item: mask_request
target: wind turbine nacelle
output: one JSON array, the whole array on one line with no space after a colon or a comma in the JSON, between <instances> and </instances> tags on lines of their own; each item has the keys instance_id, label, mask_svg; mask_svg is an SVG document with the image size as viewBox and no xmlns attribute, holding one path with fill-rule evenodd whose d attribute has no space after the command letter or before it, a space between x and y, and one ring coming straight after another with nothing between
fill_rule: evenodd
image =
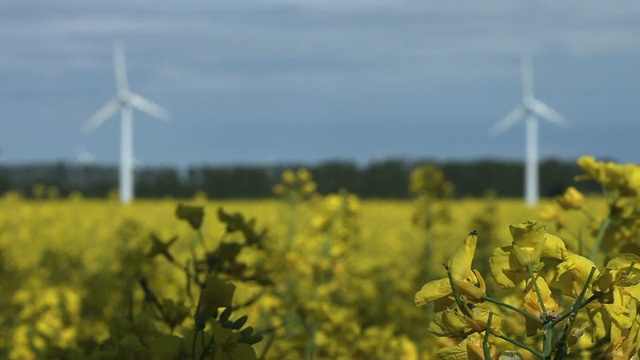
<instances>
[{"instance_id":1,"label":"wind turbine nacelle","mask_svg":"<svg viewBox=\"0 0 640 360\"><path fill-rule=\"evenodd\" d=\"M118 92L117 97L118 103L123 106L130 106L130 97L128 92Z\"/></svg>"},{"instance_id":2,"label":"wind turbine nacelle","mask_svg":"<svg viewBox=\"0 0 640 360\"><path fill-rule=\"evenodd\" d=\"M525 110L526 109L528 111L534 111L535 105L535 99L532 97L524 97L522 100L522 104Z\"/></svg>"}]
</instances>

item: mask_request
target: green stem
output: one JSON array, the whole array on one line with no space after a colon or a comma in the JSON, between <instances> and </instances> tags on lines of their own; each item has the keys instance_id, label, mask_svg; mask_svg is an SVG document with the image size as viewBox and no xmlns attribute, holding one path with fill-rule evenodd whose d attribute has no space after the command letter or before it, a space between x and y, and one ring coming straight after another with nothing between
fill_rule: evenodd
<instances>
[{"instance_id":1,"label":"green stem","mask_svg":"<svg viewBox=\"0 0 640 360\"><path fill-rule=\"evenodd\" d=\"M298 201L296 197L292 195L289 198L290 213L290 217L288 233L286 245L285 252L288 252L292 248L297 232L298 228L297 224L298 216Z\"/></svg>"},{"instance_id":2,"label":"green stem","mask_svg":"<svg viewBox=\"0 0 640 360\"><path fill-rule=\"evenodd\" d=\"M578 306L575 312L575 313L571 311L571 308L562 313L557 319L552 322L554 325L562 321L573 314L577 313L578 310L582 309L582 308L598 298L599 297L595 294L594 294Z\"/></svg>"},{"instance_id":3,"label":"green stem","mask_svg":"<svg viewBox=\"0 0 640 360\"><path fill-rule=\"evenodd\" d=\"M596 269L597 268L593 267L590 272L583 288L577 298L572 307L564 311L558 318L551 322L553 326L565 319L567 317L571 315L575 316L579 310L598 297L594 294L590 298L583 302L582 301L587 290L595 273Z\"/></svg>"},{"instance_id":4,"label":"green stem","mask_svg":"<svg viewBox=\"0 0 640 360\"><path fill-rule=\"evenodd\" d=\"M595 262L595 260L600 250L600 247L606 233L606 232L611 224L612 220L609 216L602 224L599 230L593 247L591 250L589 258L592 262Z\"/></svg>"},{"instance_id":5,"label":"green stem","mask_svg":"<svg viewBox=\"0 0 640 360\"><path fill-rule=\"evenodd\" d=\"M544 315L547 311L545 306L544 301L537 283L535 276L533 272L533 268L531 264L527 264L527 268L530 276L531 277L532 285L534 288L536 292L537 297L539 301L542 312Z\"/></svg>"},{"instance_id":6,"label":"green stem","mask_svg":"<svg viewBox=\"0 0 640 360\"><path fill-rule=\"evenodd\" d=\"M524 349L530 352L536 356L542 359L544 357L543 353L540 352L525 344L519 342L503 335L498 335L492 332L493 335L499 337L499 338L508 342L516 346Z\"/></svg>"},{"instance_id":7,"label":"green stem","mask_svg":"<svg viewBox=\"0 0 640 360\"><path fill-rule=\"evenodd\" d=\"M560 341L557 347L556 358L564 358L566 351L566 340L568 333L573 326L577 316L577 312L592 301L596 299L597 295L595 294L585 301L582 301L587 290L595 273L596 269L594 266L590 272L583 288L570 309L565 310L558 318L544 325L545 333L544 355L550 356L552 349L551 338L553 327L568 317L570 317L569 323L565 325Z\"/></svg>"},{"instance_id":8,"label":"green stem","mask_svg":"<svg viewBox=\"0 0 640 360\"><path fill-rule=\"evenodd\" d=\"M543 331L544 335L542 356L543 359L549 359L552 351L553 349L552 345L553 335L553 325L550 323L548 323L543 326Z\"/></svg>"},{"instance_id":9,"label":"green stem","mask_svg":"<svg viewBox=\"0 0 640 360\"><path fill-rule=\"evenodd\" d=\"M590 221L591 222L595 222L596 220L596 218L588 211L583 207L581 207L580 210Z\"/></svg>"},{"instance_id":10,"label":"green stem","mask_svg":"<svg viewBox=\"0 0 640 360\"><path fill-rule=\"evenodd\" d=\"M206 255L208 253L208 249L205 242L203 233L202 232L201 228L198 228L196 232L200 243Z\"/></svg>"},{"instance_id":11,"label":"green stem","mask_svg":"<svg viewBox=\"0 0 640 360\"><path fill-rule=\"evenodd\" d=\"M216 358L215 353L217 352L214 348L214 339L215 341L214 335L212 330L211 338L210 342L205 346L205 334L206 334L203 330L202 339L203 352L201 353L200 360L204 360L210 355L211 358ZM216 321L212 319L212 329L213 327L213 323Z\"/></svg>"},{"instance_id":12,"label":"green stem","mask_svg":"<svg viewBox=\"0 0 640 360\"><path fill-rule=\"evenodd\" d=\"M196 346L197 338L200 332L198 331L196 331L194 335L194 337L192 345L192 360L195 360L196 358L196 353L195 355L196 350Z\"/></svg>"},{"instance_id":13,"label":"green stem","mask_svg":"<svg viewBox=\"0 0 640 360\"><path fill-rule=\"evenodd\" d=\"M483 351L485 359L491 359L490 349L489 344L489 335L491 327L493 312L490 312L489 315L485 331L485 333L483 341Z\"/></svg>"},{"instance_id":14,"label":"green stem","mask_svg":"<svg viewBox=\"0 0 640 360\"><path fill-rule=\"evenodd\" d=\"M305 359L309 360L313 359L316 347L315 340L314 341L315 334L320 325L318 320L316 319L312 319L313 324L311 326L307 334L308 338L305 351Z\"/></svg>"},{"instance_id":15,"label":"green stem","mask_svg":"<svg viewBox=\"0 0 640 360\"><path fill-rule=\"evenodd\" d=\"M584 247L585 249L584 242L584 226L580 231L579 236L580 234L579 241L579 245L578 254L582 256L584 256Z\"/></svg>"},{"instance_id":16,"label":"green stem","mask_svg":"<svg viewBox=\"0 0 640 360\"><path fill-rule=\"evenodd\" d=\"M568 227L563 227L562 230L564 230L570 234L573 237L577 240L580 241L581 239L580 235Z\"/></svg>"},{"instance_id":17,"label":"green stem","mask_svg":"<svg viewBox=\"0 0 640 360\"><path fill-rule=\"evenodd\" d=\"M463 313L466 317L473 318L473 317L469 310L467 306L464 305L461 299L456 286L451 272L448 266L449 265L443 264L447 272L448 277L456 303L459 308Z\"/></svg>"},{"instance_id":18,"label":"green stem","mask_svg":"<svg viewBox=\"0 0 640 360\"><path fill-rule=\"evenodd\" d=\"M260 360L265 360L267 354L275 339L275 335L271 335L267 341L266 344L262 350L262 353L259 359Z\"/></svg>"},{"instance_id":19,"label":"green stem","mask_svg":"<svg viewBox=\"0 0 640 360\"><path fill-rule=\"evenodd\" d=\"M624 278L628 277L633 270L636 263L637 262L631 262L631 263L627 269L623 274L623 278Z\"/></svg>"},{"instance_id":20,"label":"green stem","mask_svg":"<svg viewBox=\"0 0 640 360\"><path fill-rule=\"evenodd\" d=\"M489 297L485 295L481 299L495 304L499 306L504 307L513 311L517 312L522 315L528 318L541 324L543 323L541 319L537 317L532 314L521 309L494 299Z\"/></svg>"},{"instance_id":21,"label":"green stem","mask_svg":"<svg viewBox=\"0 0 640 360\"><path fill-rule=\"evenodd\" d=\"M576 241L577 245L576 253L578 254L582 254L583 243L583 239L581 234L577 233L571 229L567 227L562 228L562 229L569 233Z\"/></svg>"}]
</instances>

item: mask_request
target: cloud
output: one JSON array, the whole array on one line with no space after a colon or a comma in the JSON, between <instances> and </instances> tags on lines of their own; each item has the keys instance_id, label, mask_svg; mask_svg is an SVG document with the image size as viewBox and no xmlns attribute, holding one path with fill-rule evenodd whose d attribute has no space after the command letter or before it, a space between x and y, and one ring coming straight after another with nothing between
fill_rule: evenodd
<instances>
[{"instance_id":1,"label":"cloud","mask_svg":"<svg viewBox=\"0 0 640 360\"><path fill-rule=\"evenodd\" d=\"M640 37L637 36L640 32L629 29L614 29L610 30L606 29L571 29L563 32L558 38L566 43L571 51L580 55L592 55L617 53L640 52Z\"/></svg>"},{"instance_id":2,"label":"cloud","mask_svg":"<svg viewBox=\"0 0 640 360\"><path fill-rule=\"evenodd\" d=\"M33 120L41 116L32 108L45 102L50 109L47 118L59 118L74 129L114 93L112 49L115 40L124 39L131 89L170 109L186 135L196 136L207 121L215 117L217 125L237 124L237 132L266 122L271 135L284 134L296 123L302 127L291 130L305 146L306 155L330 151L317 137L321 127L331 123L332 131L343 131L340 151L360 157L374 152L368 139L350 142L350 137L363 137L361 128L368 125L374 139L390 131L386 123L402 124L405 131L437 132L438 147L446 147L446 137L471 126L483 132L519 99L518 59L524 50L536 48L536 76L540 76L541 98L564 113L575 107L568 117L580 117L584 123L595 122L593 112L581 107L580 88L611 89L633 93L633 84L613 88L612 81L623 82L628 76L611 77L605 74L630 72L640 52L640 3L625 1L615 3L577 0L532 2L521 0L460 1L376 0L281 0L193 1L188 4L169 1L116 0L105 3L71 0L26 2L11 0L0 3L0 77L0 106L6 118ZM374 155L383 156L385 151L416 153L426 144L417 135L398 142L399 132L394 143L380 144ZM613 107L621 101L620 93L595 92L601 104ZM631 102L619 108L617 118L629 118ZM279 154L296 153L295 144L278 146ZM269 147L267 140L256 137L255 146ZM612 68L611 60L629 58ZM244 155L260 150L250 147L242 150ZM307 139L305 126L316 126ZM21 132L20 125L11 124L14 134ZM203 138L201 147L211 146Z\"/></svg>"}]
</instances>

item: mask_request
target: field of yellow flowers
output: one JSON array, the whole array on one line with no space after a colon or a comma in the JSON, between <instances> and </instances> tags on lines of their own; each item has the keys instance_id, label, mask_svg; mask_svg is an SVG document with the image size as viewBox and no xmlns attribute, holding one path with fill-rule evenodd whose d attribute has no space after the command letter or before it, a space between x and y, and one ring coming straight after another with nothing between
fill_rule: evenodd
<instances>
[{"instance_id":1,"label":"field of yellow flowers","mask_svg":"<svg viewBox=\"0 0 640 360\"><path fill-rule=\"evenodd\" d=\"M417 167L408 185L415 198L410 201L362 200L346 191L321 197L316 192L311 174L303 170L284 172L282 182L273 189L280 198L260 201L220 201L199 195L189 200L138 201L125 207L112 200L58 199L25 200L11 192L0 199L0 357L11 359L430 359L485 359L588 358L597 353L606 358L625 359L637 355L639 341L640 259L638 252L640 225L640 171L636 165L622 165L581 158L586 176L603 184L604 196L585 197L572 187L560 198L544 200L538 208L528 208L519 200L499 199L489 192L484 199L451 200L452 186L434 166Z\"/></svg>"}]
</instances>

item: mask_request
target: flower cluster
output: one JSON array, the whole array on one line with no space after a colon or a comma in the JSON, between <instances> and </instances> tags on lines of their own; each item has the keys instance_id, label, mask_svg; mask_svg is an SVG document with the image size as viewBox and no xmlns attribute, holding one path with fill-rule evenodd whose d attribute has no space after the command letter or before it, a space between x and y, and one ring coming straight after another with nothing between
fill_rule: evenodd
<instances>
[{"instance_id":1,"label":"flower cluster","mask_svg":"<svg viewBox=\"0 0 640 360\"><path fill-rule=\"evenodd\" d=\"M588 247L589 256L590 260L595 261L598 265L602 265L613 257L625 253L640 253L640 165L634 164L619 164L612 162L596 161L593 157L585 156L578 159L578 165L587 173L579 176L575 180L589 180L597 182L601 187L607 204L608 214L603 217L596 217L587 209L585 196L574 187L570 187L560 196L555 199L560 209L550 206L543 207L539 213L542 218L555 224L557 230L563 230L576 239L578 244L576 251L580 253ZM567 228L565 212L577 211L585 215L587 223L587 230ZM591 238L585 237L582 233L587 233Z\"/></svg>"},{"instance_id":2,"label":"flower cluster","mask_svg":"<svg viewBox=\"0 0 640 360\"><path fill-rule=\"evenodd\" d=\"M578 159L578 165L588 173L578 178L583 180L587 179L591 179L596 181L602 185L606 191L618 192L623 195L628 195L637 196L640 191L640 165L631 163L627 164L620 164L612 162L597 161L594 157L588 156L584 156Z\"/></svg>"},{"instance_id":3,"label":"flower cluster","mask_svg":"<svg viewBox=\"0 0 640 360\"><path fill-rule=\"evenodd\" d=\"M495 249L489 259L492 278L501 289L518 289L519 297L497 289L493 291L503 294L502 298L491 297L482 274L471 268L478 236L474 231L468 235L461 246L453 253L446 265L447 277L428 282L416 293L415 304L420 307L434 301L435 315L428 328L436 335L459 339L457 343L440 349L438 354L445 359L476 358L493 358L501 354L526 351L541 359L555 358L560 359L583 350L597 351L617 359L638 356L640 340L640 316L638 306L640 302L640 257L633 254L622 254L611 259L601 272L590 259L568 250L561 238L547 232L543 226L533 220L510 226L512 244ZM523 321L515 321L507 312L520 314Z\"/></svg>"},{"instance_id":4,"label":"flower cluster","mask_svg":"<svg viewBox=\"0 0 640 360\"><path fill-rule=\"evenodd\" d=\"M313 181L311 172L303 168L300 168L295 171L291 170L285 170L281 176L281 182L275 185L273 189L274 194L281 196L303 199L314 197L316 194L317 184Z\"/></svg>"}]
</instances>

